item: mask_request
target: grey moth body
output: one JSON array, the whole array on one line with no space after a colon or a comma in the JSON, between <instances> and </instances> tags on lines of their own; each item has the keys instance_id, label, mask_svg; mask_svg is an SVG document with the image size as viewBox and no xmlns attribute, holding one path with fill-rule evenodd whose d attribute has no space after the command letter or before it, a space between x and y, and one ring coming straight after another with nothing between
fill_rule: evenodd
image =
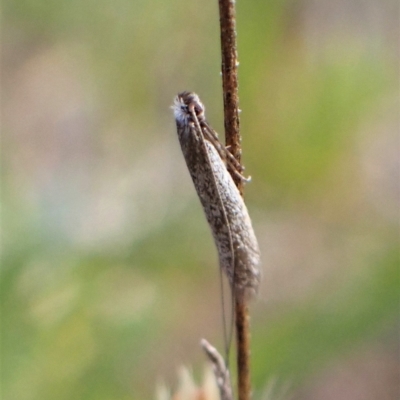
<instances>
[{"instance_id":1,"label":"grey moth body","mask_svg":"<svg viewBox=\"0 0 400 400\"><path fill-rule=\"evenodd\" d=\"M256 293L259 285L260 277L259 265L260 261L260 254L258 245L246 206L226 166L228 156L233 159L226 149L219 141L216 134L205 120L204 107L196 93L182 92L175 99L173 108L177 127L178 137L185 160L208 222L210 226L218 252L220 266L227 276L237 299L249 298Z\"/></svg>"}]
</instances>

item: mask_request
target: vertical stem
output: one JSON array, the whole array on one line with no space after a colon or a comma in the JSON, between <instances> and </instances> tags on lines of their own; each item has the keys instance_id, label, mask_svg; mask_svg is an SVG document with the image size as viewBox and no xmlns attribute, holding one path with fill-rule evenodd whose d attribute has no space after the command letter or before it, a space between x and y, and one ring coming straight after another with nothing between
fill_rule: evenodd
<instances>
[{"instance_id":1,"label":"vertical stem","mask_svg":"<svg viewBox=\"0 0 400 400\"><path fill-rule=\"evenodd\" d=\"M251 394L250 371L250 364L249 366L250 359L249 355L250 343L250 335L249 333L250 329L248 308L246 302L240 302L236 300L235 305L235 321L236 331L237 353L238 379L238 400L249 400Z\"/></svg>"},{"instance_id":2,"label":"vertical stem","mask_svg":"<svg viewBox=\"0 0 400 400\"><path fill-rule=\"evenodd\" d=\"M236 42L236 19L235 4L234 0L219 0L221 39L222 69L224 108L225 141L231 152L240 163L241 156L241 139L239 131L238 83L237 70L238 64ZM241 302L235 299L235 319L237 351L238 389L238 400L250 400L251 387L250 382L250 331L248 307L244 300ZM241 180L234 174L231 174L241 194L243 189Z\"/></svg>"},{"instance_id":3,"label":"vertical stem","mask_svg":"<svg viewBox=\"0 0 400 400\"><path fill-rule=\"evenodd\" d=\"M230 147L230 151L240 163L241 156L241 140L239 130L238 84L237 69L238 65L236 43L236 19L235 4L234 0L219 0L220 23L221 37L222 75L224 107L224 117L225 137L226 145ZM233 178L240 191L242 191L242 182L235 175Z\"/></svg>"}]
</instances>

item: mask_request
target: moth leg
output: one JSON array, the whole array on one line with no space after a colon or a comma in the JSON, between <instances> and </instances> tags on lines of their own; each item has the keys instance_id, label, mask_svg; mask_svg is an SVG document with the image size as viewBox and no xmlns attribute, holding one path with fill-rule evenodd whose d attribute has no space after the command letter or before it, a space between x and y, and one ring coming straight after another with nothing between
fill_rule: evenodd
<instances>
[{"instance_id":1,"label":"moth leg","mask_svg":"<svg viewBox=\"0 0 400 400\"><path fill-rule=\"evenodd\" d=\"M195 113L194 108L191 109L189 108L193 118L196 126L199 131L199 134L205 133L208 140L212 143L222 159L226 159L227 163L235 175L241 180L245 182L251 182L251 177L245 177L240 173L245 169L236 159L230 152L227 147L223 146L219 140L218 135L204 120L201 125L199 121ZM200 129L202 124L206 129Z\"/></svg>"},{"instance_id":2,"label":"moth leg","mask_svg":"<svg viewBox=\"0 0 400 400\"><path fill-rule=\"evenodd\" d=\"M229 158L233 161L236 166L238 170L243 171L245 170L245 167L237 161L237 160L233 155L230 150L231 146L232 145L227 145L229 146L225 146L226 153L228 157Z\"/></svg>"},{"instance_id":3,"label":"moth leg","mask_svg":"<svg viewBox=\"0 0 400 400\"><path fill-rule=\"evenodd\" d=\"M235 175L241 180L245 182L250 182L251 177L245 178L241 173L245 169L237 160L229 150L230 145L226 147L222 145L218 138L217 133L211 128L205 124L206 129L205 130L207 137L217 150L221 157L226 160L226 162L229 166Z\"/></svg>"},{"instance_id":4,"label":"moth leg","mask_svg":"<svg viewBox=\"0 0 400 400\"><path fill-rule=\"evenodd\" d=\"M235 166L229 163L229 161L228 160L228 164L233 172L235 176L236 176L241 180L247 183L251 181L251 176L247 177L244 176L237 170Z\"/></svg>"},{"instance_id":5,"label":"moth leg","mask_svg":"<svg viewBox=\"0 0 400 400\"><path fill-rule=\"evenodd\" d=\"M244 168L233 155L230 151L228 147L231 147L229 146L224 148L224 152L226 156L235 167L240 172L244 170Z\"/></svg>"},{"instance_id":6,"label":"moth leg","mask_svg":"<svg viewBox=\"0 0 400 400\"><path fill-rule=\"evenodd\" d=\"M250 176L246 178L242 173L245 169L237 160L232 154L229 150L230 146L226 146L224 149L227 157L227 163L231 168L235 175L241 179L242 181L247 182L247 183L251 181L251 176Z\"/></svg>"},{"instance_id":7,"label":"moth leg","mask_svg":"<svg viewBox=\"0 0 400 400\"><path fill-rule=\"evenodd\" d=\"M226 147L222 145L218 138L218 134L210 127L206 124L205 123L206 131L208 138L214 145L217 149L221 157L225 158L230 161L230 165L234 165L234 167L237 171L241 172L245 169L244 168L236 159L229 150L229 146Z\"/></svg>"}]
</instances>

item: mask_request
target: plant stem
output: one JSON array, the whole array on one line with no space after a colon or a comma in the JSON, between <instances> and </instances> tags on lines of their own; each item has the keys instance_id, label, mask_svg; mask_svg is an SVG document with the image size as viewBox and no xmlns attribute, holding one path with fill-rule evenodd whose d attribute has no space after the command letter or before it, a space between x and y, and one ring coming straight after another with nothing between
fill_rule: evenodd
<instances>
[{"instance_id":1,"label":"plant stem","mask_svg":"<svg viewBox=\"0 0 400 400\"><path fill-rule=\"evenodd\" d=\"M238 400L249 400L251 392L249 356L250 342L250 329L248 307L246 302L235 301L235 320L236 332L237 354L238 380Z\"/></svg>"},{"instance_id":2,"label":"plant stem","mask_svg":"<svg viewBox=\"0 0 400 400\"><path fill-rule=\"evenodd\" d=\"M236 19L235 4L233 0L219 0L220 23L221 39L222 73L224 108L224 117L225 137L226 145L230 147L230 151L240 163L241 157L240 137L239 128L238 85L237 68L238 66L236 44ZM233 174L233 178L240 191L242 191L242 182Z\"/></svg>"},{"instance_id":3,"label":"plant stem","mask_svg":"<svg viewBox=\"0 0 400 400\"><path fill-rule=\"evenodd\" d=\"M236 41L236 17L235 4L234 0L219 0L221 40L222 70L224 109L225 142L230 151L239 162L241 158L241 139L239 130L238 83L237 69L238 65ZM235 299L235 322L236 332L237 354L238 386L238 400L250 400L251 389L250 378L250 330L248 306L244 300L240 301ZM242 182L236 175L231 173L234 180L241 194L243 191L243 186Z\"/></svg>"}]
</instances>

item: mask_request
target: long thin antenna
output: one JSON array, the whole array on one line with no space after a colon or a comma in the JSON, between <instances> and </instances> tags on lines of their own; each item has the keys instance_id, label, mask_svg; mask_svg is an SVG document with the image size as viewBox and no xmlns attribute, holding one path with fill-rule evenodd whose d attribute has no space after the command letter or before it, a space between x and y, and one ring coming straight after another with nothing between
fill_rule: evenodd
<instances>
[{"instance_id":1,"label":"long thin antenna","mask_svg":"<svg viewBox=\"0 0 400 400\"><path fill-rule=\"evenodd\" d=\"M234 0L219 0L220 26L221 36L222 74L223 87L224 109L225 142L230 151L236 159L240 162L241 156L241 139L239 131L239 113L238 84L237 69L238 65L236 39L236 17L235 4ZM235 298L235 319L237 351L238 385L238 400L250 400L251 391L250 376L250 330L248 306L245 299L241 299ZM241 194L243 193L243 183L241 179L233 173L232 169L230 169L231 174Z\"/></svg>"}]
</instances>

